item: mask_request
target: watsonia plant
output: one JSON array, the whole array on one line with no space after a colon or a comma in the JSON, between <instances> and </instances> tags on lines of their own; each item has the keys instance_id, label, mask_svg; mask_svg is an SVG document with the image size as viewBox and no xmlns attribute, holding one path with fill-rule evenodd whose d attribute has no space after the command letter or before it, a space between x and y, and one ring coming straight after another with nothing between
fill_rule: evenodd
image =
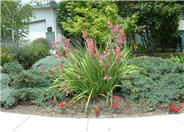
<instances>
[{"instance_id":1,"label":"watsonia plant","mask_svg":"<svg viewBox=\"0 0 184 132\"><path fill-rule=\"evenodd\" d=\"M126 48L122 50L121 47L124 41L126 44L126 37L122 29L120 32L118 29L118 25L114 27L109 20L108 23L110 25L112 38L111 39L111 44L107 45L104 50L97 48L92 38L88 38L87 30L83 30L83 37L86 41L86 49L75 50L69 49L69 41L68 39L65 41L64 48L66 55L69 59L69 61L66 60L67 66L65 66L61 73L58 77L53 84L53 87L55 87L64 92L65 90L67 97L69 93L73 97L71 101L77 101L85 97L87 100L85 111L86 112L88 105L90 101L98 96L102 96L106 97L107 104L112 95L114 90L118 84L118 80L120 77L136 71L137 71L137 67L127 64L126 61L130 56L130 50L126 49Z\"/></svg>"}]
</instances>

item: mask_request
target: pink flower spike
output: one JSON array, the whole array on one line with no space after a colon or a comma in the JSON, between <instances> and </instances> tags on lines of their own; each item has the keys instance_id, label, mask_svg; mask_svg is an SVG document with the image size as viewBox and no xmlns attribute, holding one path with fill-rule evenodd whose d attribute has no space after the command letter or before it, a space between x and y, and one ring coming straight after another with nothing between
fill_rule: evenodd
<instances>
[{"instance_id":1,"label":"pink flower spike","mask_svg":"<svg viewBox=\"0 0 184 132\"><path fill-rule=\"evenodd\" d=\"M120 31L122 38L123 38L127 37L126 36L123 30Z\"/></svg>"},{"instance_id":2,"label":"pink flower spike","mask_svg":"<svg viewBox=\"0 0 184 132\"><path fill-rule=\"evenodd\" d=\"M118 30L119 26L117 24L114 28L114 31L115 33L119 31Z\"/></svg>"},{"instance_id":3,"label":"pink flower spike","mask_svg":"<svg viewBox=\"0 0 184 132\"><path fill-rule=\"evenodd\" d=\"M70 92L69 90L66 89L64 90L66 93L65 97L66 95L67 97Z\"/></svg>"},{"instance_id":4,"label":"pink flower spike","mask_svg":"<svg viewBox=\"0 0 184 132\"><path fill-rule=\"evenodd\" d=\"M99 63L99 65L102 65L102 60L100 60Z\"/></svg>"},{"instance_id":5,"label":"pink flower spike","mask_svg":"<svg viewBox=\"0 0 184 132\"><path fill-rule=\"evenodd\" d=\"M80 79L81 78L79 74L77 78Z\"/></svg>"},{"instance_id":6,"label":"pink flower spike","mask_svg":"<svg viewBox=\"0 0 184 132\"><path fill-rule=\"evenodd\" d=\"M63 39L63 38L62 34L59 34L59 38L62 39Z\"/></svg>"},{"instance_id":7,"label":"pink flower spike","mask_svg":"<svg viewBox=\"0 0 184 132\"><path fill-rule=\"evenodd\" d=\"M87 31L89 30L85 29L82 31L83 35L82 37L85 39L87 38Z\"/></svg>"},{"instance_id":8,"label":"pink flower spike","mask_svg":"<svg viewBox=\"0 0 184 132\"><path fill-rule=\"evenodd\" d=\"M111 23L110 19L109 21L108 19L108 25L112 24Z\"/></svg>"},{"instance_id":9,"label":"pink flower spike","mask_svg":"<svg viewBox=\"0 0 184 132\"><path fill-rule=\"evenodd\" d=\"M107 80L108 81L112 79L112 77L108 77Z\"/></svg>"},{"instance_id":10,"label":"pink flower spike","mask_svg":"<svg viewBox=\"0 0 184 132\"><path fill-rule=\"evenodd\" d=\"M61 85L61 87L65 87L66 83L67 82L63 82Z\"/></svg>"}]
</instances>

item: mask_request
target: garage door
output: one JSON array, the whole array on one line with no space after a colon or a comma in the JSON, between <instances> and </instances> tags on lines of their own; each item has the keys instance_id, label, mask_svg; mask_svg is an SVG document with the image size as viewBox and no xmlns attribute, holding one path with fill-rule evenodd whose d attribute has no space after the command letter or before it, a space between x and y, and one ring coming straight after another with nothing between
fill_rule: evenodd
<instances>
[{"instance_id":1,"label":"garage door","mask_svg":"<svg viewBox=\"0 0 184 132\"><path fill-rule=\"evenodd\" d=\"M34 40L38 38L46 38L46 24L45 20L43 21L34 22L29 25L29 29L28 38L30 40Z\"/></svg>"}]
</instances>

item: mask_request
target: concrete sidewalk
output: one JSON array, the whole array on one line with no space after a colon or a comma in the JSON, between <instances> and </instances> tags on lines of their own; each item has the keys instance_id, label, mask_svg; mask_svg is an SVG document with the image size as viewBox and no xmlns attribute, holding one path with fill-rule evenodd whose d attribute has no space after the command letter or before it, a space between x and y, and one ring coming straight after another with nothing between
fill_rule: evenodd
<instances>
[{"instance_id":1,"label":"concrete sidewalk","mask_svg":"<svg viewBox=\"0 0 184 132\"><path fill-rule=\"evenodd\" d=\"M98 118L100 119L94 118L60 118L46 117L31 115L26 115L10 113L0 112L0 132L121 132L126 130L126 132L161 132L159 131L166 132L171 132L180 131L180 132L184 131L184 114L169 115L157 116L146 117L124 118Z\"/></svg>"}]
</instances>

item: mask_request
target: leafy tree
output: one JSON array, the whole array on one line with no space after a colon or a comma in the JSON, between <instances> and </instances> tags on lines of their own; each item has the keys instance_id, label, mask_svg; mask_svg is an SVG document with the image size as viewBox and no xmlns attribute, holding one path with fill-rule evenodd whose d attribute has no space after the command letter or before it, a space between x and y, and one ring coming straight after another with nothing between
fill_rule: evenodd
<instances>
[{"instance_id":1,"label":"leafy tree","mask_svg":"<svg viewBox=\"0 0 184 132\"><path fill-rule=\"evenodd\" d=\"M153 2L155 1L149 2L119 2L121 1L117 2L116 3L119 9L119 15L124 18L133 14L138 13L138 17L136 23L137 26L145 26L137 32L141 37L142 41L149 51L154 49L154 51L157 47L161 47L163 51L164 51L166 47L176 47L173 44L178 35L179 17L181 13L183 7L183 3L181 2L175 2L171 1L165 2Z\"/></svg>"},{"instance_id":2,"label":"leafy tree","mask_svg":"<svg viewBox=\"0 0 184 132\"><path fill-rule=\"evenodd\" d=\"M99 2L93 1L79 1L75 2L69 1L71 2L60 2L59 7L57 10L57 22L63 33L66 37L81 38L82 38L82 30L87 29L90 36L91 37L96 38L97 45L98 44L103 45L106 43L110 36L109 35L110 31L107 23L109 19L110 21L111 19L112 24L116 24L120 23L121 19L118 19L118 9L115 3L114 2L104 1Z\"/></svg>"},{"instance_id":3,"label":"leafy tree","mask_svg":"<svg viewBox=\"0 0 184 132\"><path fill-rule=\"evenodd\" d=\"M28 25L30 21L30 19L32 15L32 8L27 4L23 5L21 2L21 1L10 0L8 1L3 0L2 2L1 0L1 41L20 41L25 37L28 32Z\"/></svg>"}]
</instances>

